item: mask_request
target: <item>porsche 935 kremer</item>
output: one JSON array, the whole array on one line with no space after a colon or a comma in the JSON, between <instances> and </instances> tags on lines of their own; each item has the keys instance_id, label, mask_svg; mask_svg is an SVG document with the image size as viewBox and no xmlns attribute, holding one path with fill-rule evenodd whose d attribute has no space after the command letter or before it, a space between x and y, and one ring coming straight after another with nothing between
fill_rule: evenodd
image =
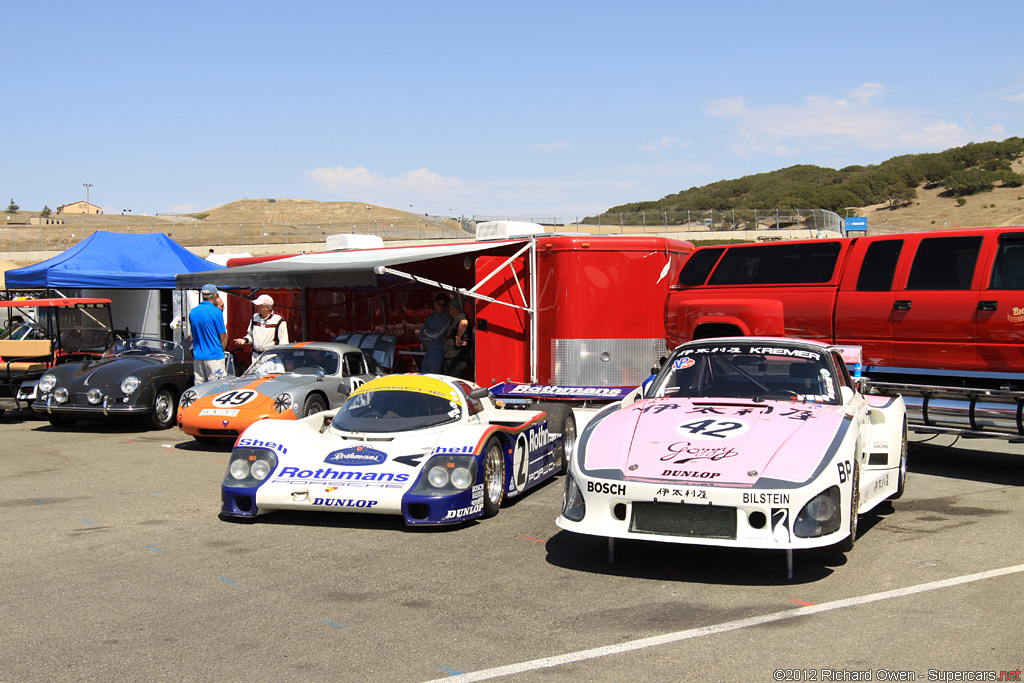
<instances>
[{"instance_id":1,"label":"porsche 935 kremer","mask_svg":"<svg viewBox=\"0 0 1024 683\"><path fill-rule=\"evenodd\" d=\"M563 471L576 438L576 424L571 407L555 403L538 405L539 410L496 409L486 389L466 381L438 375L401 374L377 378L355 389L341 408L294 421L258 421L246 430L235 444L222 485L222 517L253 517L276 509L373 513L402 515L407 525L451 524L496 514L504 499L515 497Z\"/></svg>"},{"instance_id":2,"label":"porsche 935 kremer","mask_svg":"<svg viewBox=\"0 0 1024 683\"><path fill-rule=\"evenodd\" d=\"M340 406L355 387L382 374L373 358L357 347L347 344L328 342L302 342L272 347L258 356L242 375L206 382L195 386L181 395L178 413L178 427L199 441L215 441L225 438L236 438L252 423L262 419L293 420Z\"/></svg>"},{"instance_id":3,"label":"porsche 935 kremer","mask_svg":"<svg viewBox=\"0 0 1024 683\"><path fill-rule=\"evenodd\" d=\"M565 482L563 509L556 523L565 530L610 538L787 550L791 567L793 549L829 546L841 551L851 550L857 531L857 517L887 500L902 496L906 479L907 423L903 398L863 395L849 373L843 354L858 353L859 347L832 347L816 342L769 338L718 338L691 342L676 348L647 387L597 413L581 433Z\"/></svg>"}]
</instances>

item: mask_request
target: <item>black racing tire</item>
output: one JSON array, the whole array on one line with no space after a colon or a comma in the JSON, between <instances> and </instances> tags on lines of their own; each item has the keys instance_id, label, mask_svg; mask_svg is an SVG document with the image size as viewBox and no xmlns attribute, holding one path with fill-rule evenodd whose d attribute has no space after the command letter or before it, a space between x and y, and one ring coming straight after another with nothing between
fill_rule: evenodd
<instances>
[{"instance_id":1,"label":"black racing tire","mask_svg":"<svg viewBox=\"0 0 1024 683\"><path fill-rule=\"evenodd\" d=\"M558 466L558 474L565 474L568 469L569 460L574 452L577 433L575 418L571 406L558 403L540 403L537 408L546 412L548 416L548 427L549 431L562 437L555 449L554 459Z\"/></svg>"},{"instance_id":2,"label":"black racing tire","mask_svg":"<svg viewBox=\"0 0 1024 683\"><path fill-rule=\"evenodd\" d=\"M328 407L323 397L319 395L315 394L309 396L306 400L303 407L302 417L308 417L314 414L325 411Z\"/></svg>"},{"instance_id":3,"label":"black racing tire","mask_svg":"<svg viewBox=\"0 0 1024 683\"><path fill-rule=\"evenodd\" d=\"M901 498L904 493L908 466L907 462L908 454L908 428L906 416L904 417L903 424L901 450L898 474L897 490L888 500L895 500Z\"/></svg>"},{"instance_id":4,"label":"black racing tire","mask_svg":"<svg viewBox=\"0 0 1024 683\"><path fill-rule=\"evenodd\" d=\"M483 502L483 517L491 517L497 514L504 499L505 493L505 451L499 439L493 437L488 441L484 451L483 474L484 495Z\"/></svg>"},{"instance_id":5,"label":"black racing tire","mask_svg":"<svg viewBox=\"0 0 1024 683\"><path fill-rule=\"evenodd\" d=\"M851 486L849 536L841 541L833 545L832 549L841 553L847 553L853 550L858 529L859 488L859 463L854 459Z\"/></svg>"},{"instance_id":6,"label":"black racing tire","mask_svg":"<svg viewBox=\"0 0 1024 683\"><path fill-rule=\"evenodd\" d=\"M52 427L59 428L69 428L73 426L77 423L77 418L69 416L56 414L49 414L47 418Z\"/></svg>"},{"instance_id":7,"label":"black racing tire","mask_svg":"<svg viewBox=\"0 0 1024 683\"><path fill-rule=\"evenodd\" d=\"M167 429L175 425L176 420L176 415L178 402L176 393L174 389L169 387L164 387L157 392L153 402L152 410L147 417L149 426L158 430Z\"/></svg>"}]
</instances>

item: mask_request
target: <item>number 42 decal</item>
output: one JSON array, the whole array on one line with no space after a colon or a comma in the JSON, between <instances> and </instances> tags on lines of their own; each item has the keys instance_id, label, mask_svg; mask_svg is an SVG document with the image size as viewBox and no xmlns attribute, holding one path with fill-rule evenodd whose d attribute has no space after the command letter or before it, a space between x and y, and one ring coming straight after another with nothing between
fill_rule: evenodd
<instances>
[{"instance_id":1,"label":"number 42 decal","mask_svg":"<svg viewBox=\"0 0 1024 683\"><path fill-rule=\"evenodd\" d=\"M693 439L702 440L716 440L732 438L746 433L749 429L749 425L743 421L712 418L701 418L688 421L677 425L676 430L680 435Z\"/></svg>"}]
</instances>

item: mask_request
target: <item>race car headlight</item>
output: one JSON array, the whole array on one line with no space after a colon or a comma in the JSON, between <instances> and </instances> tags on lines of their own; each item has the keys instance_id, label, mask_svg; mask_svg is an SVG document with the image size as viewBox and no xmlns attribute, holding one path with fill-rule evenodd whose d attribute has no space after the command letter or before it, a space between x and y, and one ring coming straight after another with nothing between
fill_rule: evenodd
<instances>
[{"instance_id":1,"label":"race car headlight","mask_svg":"<svg viewBox=\"0 0 1024 683\"><path fill-rule=\"evenodd\" d=\"M44 374L40 379L37 386L40 392L45 393L51 392L56 383L56 379L54 375L50 374Z\"/></svg>"},{"instance_id":2,"label":"race car headlight","mask_svg":"<svg viewBox=\"0 0 1024 683\"><path fill-rule=\"evenodd\" d=\"M799 512L794 523L793 532L795 536L803 538L810 538L823 536L838 531L841 523L841 498L838 486L832 486L810 500Z\"/></svg>"},{"instance_id":3,"label":"race car headlight","mask_svg":"<svg viewBox=\"0 0 1024 683\"><path fill-rule=\"evenodd\" d=\"M563 492L563 503L562 516L571 521L580 521L584 518L586 509L585 502L580 489L571 474L567 474L565 480L565 484Z\"/></svg>"},{"instance_id":4,"label":"race car headlight","mask_svg":"<svg viewBox=\"0 0 1024 683\"><path fill-rule=\"evenodd\" d=\"M280 393L274 400L274 408L277 413L282 413L290 409L293 404L293 397L288 393Z\"/></svg>"},{"instance_id":5,"label":"race car headlight","mask_svg":"<svg viewBox=\"0 0 1024 683\"><path fill-rule=\"evenodd\" d=\"M139 379L133 375L129 375L122 380L120 386L121 391L126 395L129 395L136 391L140 384Z\"/></svg>"},{"instance_id":6,"label":"race car headlight","mask_svg":"<svg viewBox=\"0 0 1024 683\"><path fill-rule=\"evenodd\" d=\"M198 397L197 393L194 389L189 389L182 394L180 398L180 407L185 408L189 407Z\"/></svg>"},{"instance_id":7,"label":"race car headlight","mask_svg":"<svg viewBox=\"0 0 1024 683\"><path fill-rule=\"evenodd\" d=\"M64 403L68 401L69 397L69 393L67 389L63 387L59 387L54 390L54 400L58 403Z\"/></svg>"},{"instance_id":8,"label":"race car headlight","mask_svg":"<svg viewBox=\"0 0 1024 683\"><path fill-rule=\"evenodd\" d=\"M277 464L277 458L274 452L266 449L236 448L232 452L230 461L222 485L232 487L252 487L257 486L263 482L275 468Z\"/></svg>"},{"instance_id":9,"label":"race car headlight","mask_svg":"<svg viewBox=\"0 0 1024 683\"><path fill-rule=\"evenodd\" d=\"M102 395L101 391L97 388L93 388L88 391L87 395L87 399L90 404L96 405L100 403L102 399Z\"/></svg>"},{"instance_id":10,"label":"race car headlight","mask_svg":"<svg viewBox=\"0 0 1024 683\"><path fill-rule=\"evenodd\" d=\"M430 459L424 468L426 475L422 477L412 492L423 495L438 495L456 493L467 490L476 480L477 472L477 463L474 456L466 456L440 455Z\"/></svg>"}]
</instances>

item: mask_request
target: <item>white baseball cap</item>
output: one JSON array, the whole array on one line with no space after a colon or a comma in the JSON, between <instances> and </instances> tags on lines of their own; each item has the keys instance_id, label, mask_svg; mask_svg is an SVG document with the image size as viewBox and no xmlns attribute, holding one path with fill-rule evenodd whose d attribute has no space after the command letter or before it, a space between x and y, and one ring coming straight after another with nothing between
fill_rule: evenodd
<instances>
[{"instance_id":1,"label":"white baseball cap","mask_svg":"<svg viewBox=\"0 0 1024 683\"><path fill-rule=\"evenodd\" d=\"M263 306L261 305L273 306L274 300L268 295L264 294L257 297L252 303L256 306Z\"/></svg>"}]
</instances>

